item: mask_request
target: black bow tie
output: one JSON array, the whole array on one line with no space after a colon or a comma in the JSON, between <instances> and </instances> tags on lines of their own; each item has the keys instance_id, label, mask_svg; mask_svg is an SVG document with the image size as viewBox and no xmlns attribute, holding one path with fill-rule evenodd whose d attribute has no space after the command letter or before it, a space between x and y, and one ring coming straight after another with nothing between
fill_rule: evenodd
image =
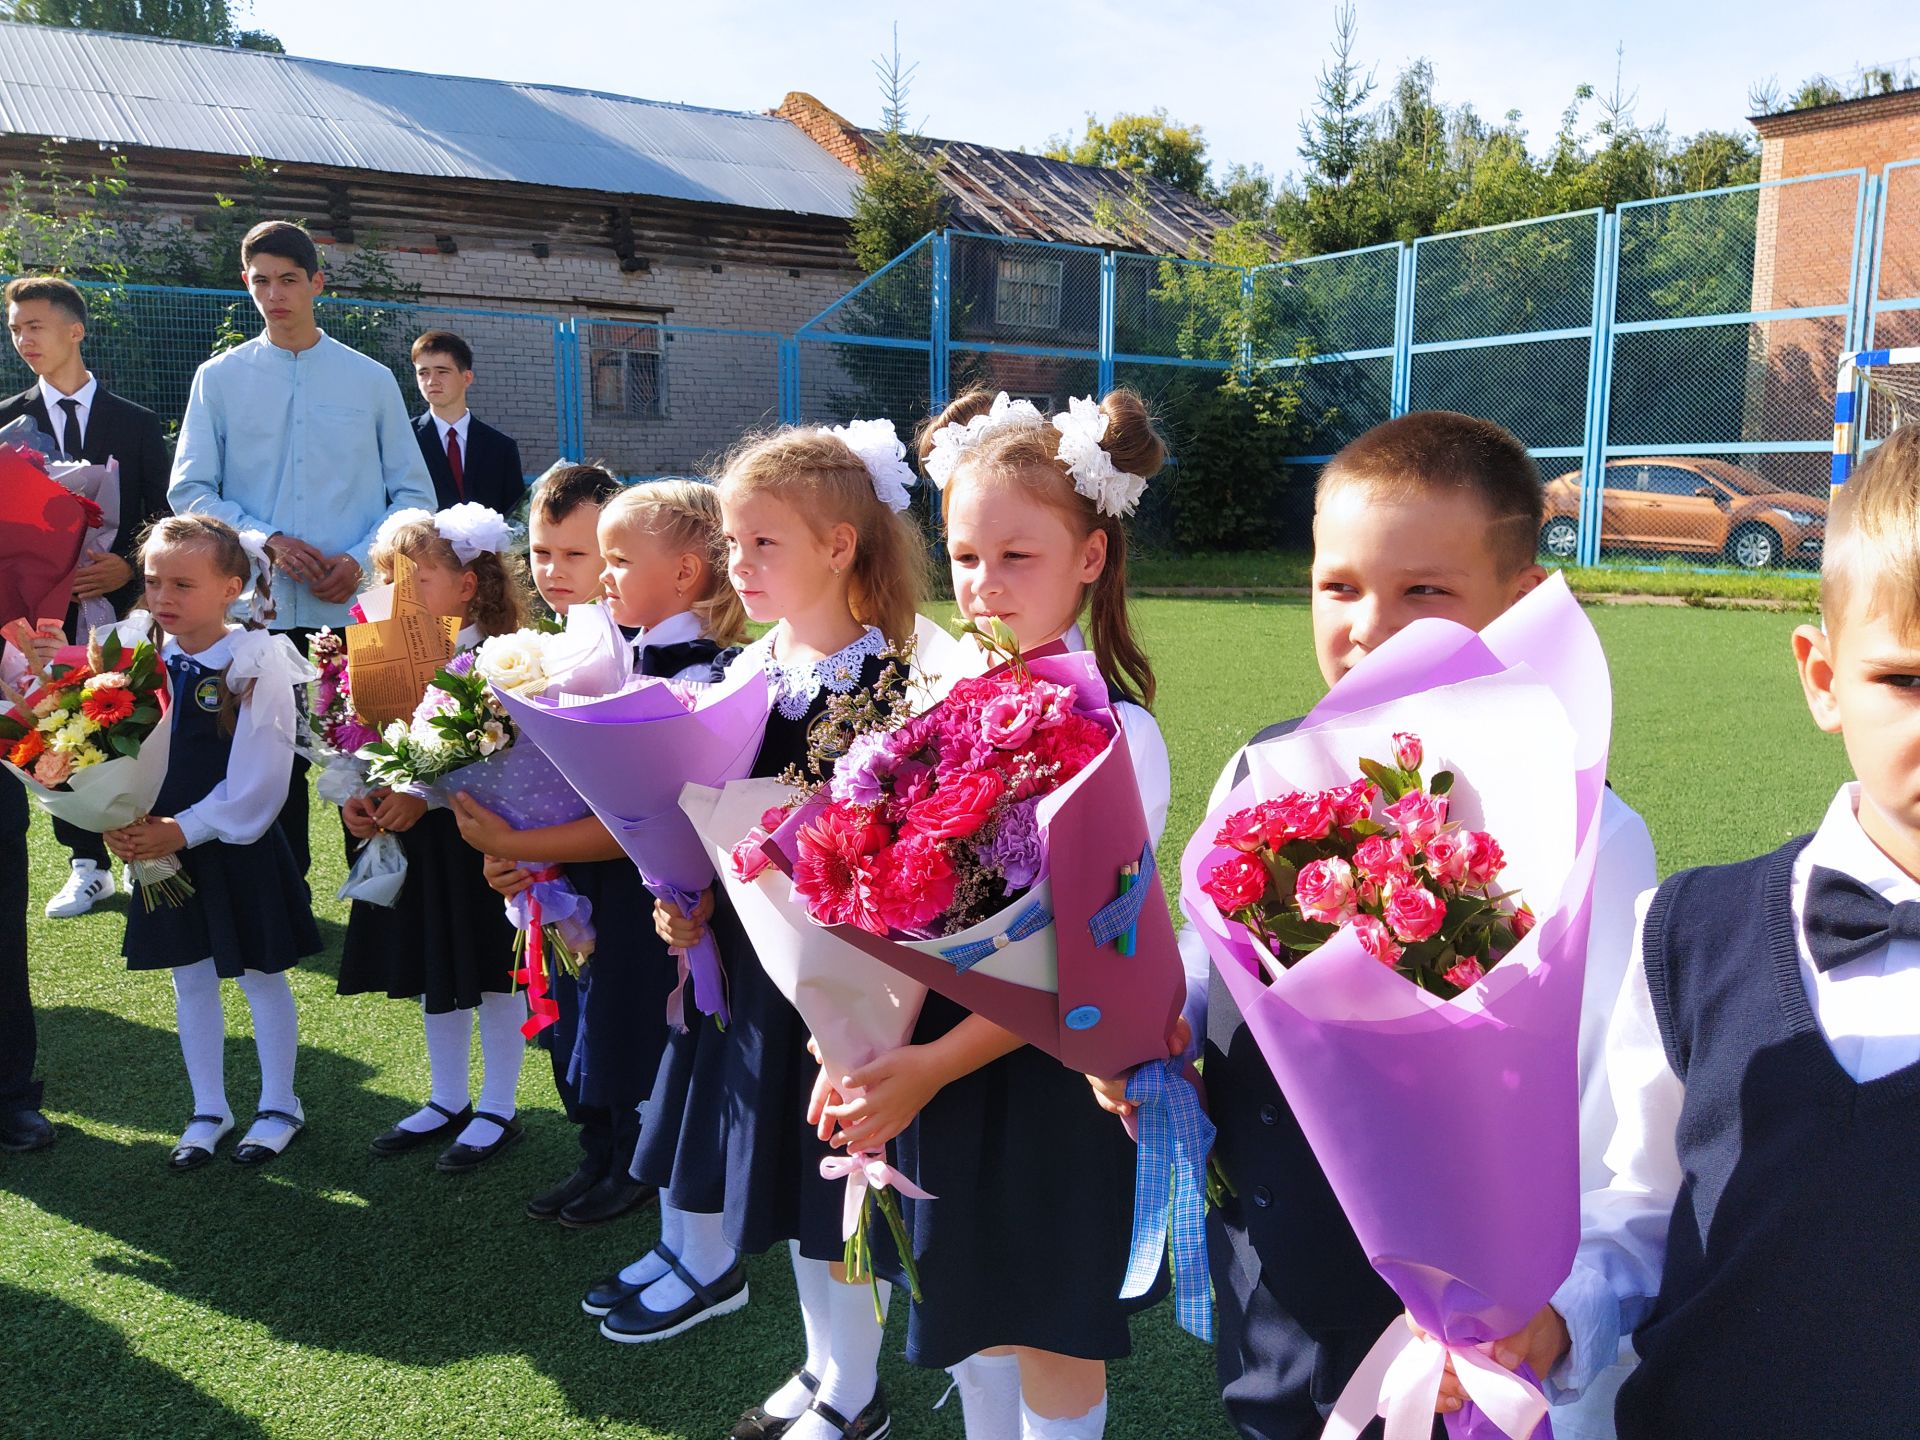
<instances>
[{"instance_id":1,"label":"black bow tie","mask_svg":"<svg viewBox=\"0 0 1920 1440\"><path fill-rule=\"evenodd\" d=\"M1810 877L1803 928L1815 968L1824 973L1877 952L1896 940L1920 941L1920 900L1894 903L1845 874L1816 866Z\"/></svg>"},{"instance_id":2,"label":"black bow tie","mask_svg":"<svg viewBox=\"0 0 1920 1440\"><path fill-rule=\"evenodd\" d=\"M639 671L644 675L670 678L695 665L712 662L719 648L709 639L696 640L659 646L648 646L641 642L635 642Z\"/></svg>"}]
</instances>

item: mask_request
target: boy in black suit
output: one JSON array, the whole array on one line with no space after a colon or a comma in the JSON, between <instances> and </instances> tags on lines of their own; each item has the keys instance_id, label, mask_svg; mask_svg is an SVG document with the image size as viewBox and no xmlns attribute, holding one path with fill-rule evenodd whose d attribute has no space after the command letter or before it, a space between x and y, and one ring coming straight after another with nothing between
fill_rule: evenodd
<instances>
[{"instance_id":1,"label":"boy in black suit","mask_svg":"<svg viewBox=\"0 0 1920 1440\"><path fill-rule=\"evenodd\" d=\"M504 515L512 516L527 489L517 444L511 437L471 416L465 397L474 380L472 350L465 340L449 331L432 329L418 337L412 347L417 386L430 408L413 422L419 443L434 483L439 509L466 501L484 504Z\"/></svg>"},{"instance_id":2,"label":"boy in black suit","mask_svg":"<svg viewBox=\"0 0 1920 1440\"><path fill-rule=\"evenodd\" d=\"M0 426L26 414L72 458L97 463L118 459L121 519L110 550L89 549L75 575L74 602L104 597L122 614L137 600L142 586L130 558L147 523L169 512L166 495L170 464L158 416L104 388L88 370L81 353L88 311L82 293L65 279L23 276L8 283L4 292L12 345L37 378L33 386L0 402ZM102 837L55 819L54 835L71 853L71 875L45 909L51 919L81 915L114 892L115 882ZM69 637L78 638L77 614L71 610L64 623Z\"/></svg>"}]
</instances>

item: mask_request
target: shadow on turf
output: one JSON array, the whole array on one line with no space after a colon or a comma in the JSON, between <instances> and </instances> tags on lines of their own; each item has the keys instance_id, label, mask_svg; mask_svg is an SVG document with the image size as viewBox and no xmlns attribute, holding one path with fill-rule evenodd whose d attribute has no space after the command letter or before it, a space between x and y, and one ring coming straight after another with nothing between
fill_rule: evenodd
<instances>
[{"instance_id":1,"label":"shadow on turf","mask_svg":"<svg viewBox=\"0 0 1920 1440\"><path fill-rule=\"evenodd\" d=\"M573 1130L554 1109L528 1110L529 1139L475 1175L445 1176L434 1171L432 1150L386 1161L369 1157L366 1142L413 1103L369 1088L373 1067L348 1055L303 1044L297 1078L310 1127L280 1160L256 1173L226 1163L230 1140L214 1163L186 1175L167 1172L163 1161L189 1107L175 1034L77 1006L39 1012L47 1053L100 1058L77 1069L91 1077L85 1094L66 1093L56 1075L46 1099L62 1130L54 1149L7 1165L5 1183L36 1205L139 1254L94 1258L95 1285L132 1280L268 1329L277 1341L416 1367L438 1367L488 1355L521 1355L562 1390L575 1413L590 1420L639 1423L666 1436L723 1434L738 1413L773 1389L803 1357L790 1268L783 1249L752 1261L749 1309L661 1346L616 1346L600 1338L577 1302L587 1283L645 1252L659 1238L654 1211L587 1233L527 1221L521 1210L529 1195L567 1173L578 1159ZM917 1418L914 1435L958 1434L958 1417L923 1415L946 1381L938 1372L913 1371L899 1359L906 1314L895 1314L882 1378ZM234 1038L226 1051L229 1097L242 1114L258 1078L251 1041ZM97 1131L120 1126L168 1137L122 1143Z\"/></svg>"},{"instance_id":2,"label":"shadow on turf","mask_svg":"<svg viewBox=\"0 0 1920 1440\"><path fill-rule=\"evenodd\" d=\"M266 1429L199 1390L164 1367L133 1353L120 1331L56 1297L0 1283L0 1358L6 1359L10 1381L0 1388L0 1434L18 1438L57 1434L67 1440L93 1435L125 1437L134 1433L132 1416L164 1417L169 1435L216 1435L237 1440L267 1436ZM53 1415L48 1396L86 1396L86 1414ZM31 1386L17 1382L31 1374Z\"/></svg>"}]
</instances>

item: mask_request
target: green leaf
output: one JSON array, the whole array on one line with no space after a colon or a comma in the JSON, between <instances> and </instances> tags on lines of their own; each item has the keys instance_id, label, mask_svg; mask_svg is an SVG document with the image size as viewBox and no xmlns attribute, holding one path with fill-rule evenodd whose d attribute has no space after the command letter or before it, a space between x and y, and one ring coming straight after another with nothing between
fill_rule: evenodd
<instances>
[{"instance_id":1,"label":"green leaf","mask_svg":"<svg viewBox=\"0 0 1920 1440\"><path fill-rule=\"evenodd\" d=\"M117 631L110 633L101 648L102 660L105 667L109 669L119 669L123 647Z\"/></svg>"},{"instance_id":2,"label":"green leaf","mask_svg":"<svg viewBox=\"0 0 1920 1440\"><path fill-rule=\"evenodd\" d=\"M1442 771L1435 775L1429 787L1429 793L1438 796L1447 795L1451 790L1455 782L1455 774L1450 771Z\"/></svg>"},{"instance_id":3,"label":"green leaf","mask_svg":"<svg viewBox=\"0 0 1920 1440\"><path fill-rule=\"evenodd\" d=\"M151 726L157 723L160 717L160 712L158 706L153 704L138 704L128 717L129 722L136 725Z\"/></svg>"},{"instance_id":4,"label":"green leaf","mask_svg":"<svg viewBox=\"0 0 1920 1440\"><path fill-rule=\"evenodd\" d=\"M1336 931L1336 927L1324 923L1309 921L1302 918L1277 917L1270 922L1268 929L1271 936L1290 949L1298 951L1311 951L1323 945Z\"/></svg>"},{"instance_id":5,"label":"green leaf","mask_svg":"<svg viewBox=\"0 0 1920 1440\"><path fill-rule=\"evenodd\" d=\"M122 734L113 734L108 737L110 746L116 753L122 756L132 757L138 753L140 741L133 737Z\"/></svg>"},{"instance_id":6,"label":"green leaf","mask_svg":"<svg viewBox=\"0 0 1920 1440\"><path fill-rule=\"evenodd\" d=\"M1402 773L1396 769L1364 757L1359 760L1359 767L1364 775L1376 785L1389 802L1398 801L1407 791L1400 778Z\"/></svg>"}]
</instances>

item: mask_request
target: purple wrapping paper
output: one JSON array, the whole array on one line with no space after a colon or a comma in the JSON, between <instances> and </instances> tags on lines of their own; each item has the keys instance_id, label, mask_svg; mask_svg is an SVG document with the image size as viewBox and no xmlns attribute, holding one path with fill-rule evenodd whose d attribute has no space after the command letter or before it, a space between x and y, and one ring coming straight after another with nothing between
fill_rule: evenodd
<instances>
[{"instance_id":1,"label":"purple wrapping paper","mask_svg":"<svg viewBox=\"0 0 1920 1440\"><path fill-rule=\"evenodd\" d=\"M1464 1377L1514 1384L1469 1351L1521 1328L1568 1275L1579 1234L1577 1036L1611 706L1604 656L1585 616L1556 577L1479 636L1443 621L1422 621L1402 632L1349 675L1293 735L1257 748L1252 775L1201 826L1183 859L1183 902L1280 1084L1368 1256L1420 1326L1445 1342ZM1555 860L1529 877L1525 895L1540 925L1472 991L1443 1003L1369 957L1348 928L1268 985L1245 929L1222 918L1199 884L1219 850L1211 840L1222 817L1280 789L1328 783L1352 750L1380 755L1393 729L1416 730L1432 756L1493 755L1492 763L1462 770L1455 811L1487 806L1479 817L1521 869L1530 833ZM1352 1435L1376 1410L1389 1415L1389 1437L1430 1425L1438 1346L1386 1365L1411 1332L1389 1333L1329 1424L1328 1435ZM1459 1440L1528 1432L1536 1413L1505 1394L1499 1420L1472 1404L1448 1420ZM1555 701L1560 725L1542 724L1542 697ZM1449 735L1446 714L1457 704L1464 733Z\"/></svg>"},{"instance_id":2,"label":"purple wrapping paper","mask_svg":"<svg viewBox=\"0 0 1920 1440\"><path fill-rule=\"evenodd\" d=\"M677 803L681 790L688 782L717 787L746 776L758 751L770 702L764 673L755 669L691 692L652 677L636 677L611 695L589 700L569 696L519 697L496 688L495 692L519 728L523 742L531 740L617 839L654 896L685 907L716 878L704 845ZM709 935L687 955L697 1009L725 1018L725 986L719 954Z\"/></svg>"}]
</instances>

